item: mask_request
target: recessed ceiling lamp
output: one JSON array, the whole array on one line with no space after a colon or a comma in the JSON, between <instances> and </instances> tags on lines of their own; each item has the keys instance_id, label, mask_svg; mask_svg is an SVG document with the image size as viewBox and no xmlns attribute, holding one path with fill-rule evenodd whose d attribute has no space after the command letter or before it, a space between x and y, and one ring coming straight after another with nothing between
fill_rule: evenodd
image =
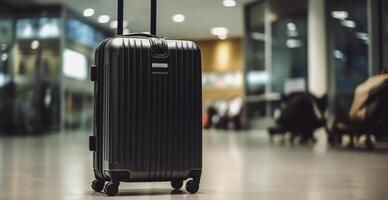
<instances>
[{"instance_id":1,"label":"recessed ceiling lamp","mask_svg":"<svg viewBox=\"0 0 388 200\"><path fill-rule=\"evenodd\" d=\"M349 14L347 11L332 11L331 14L332 17L337 19L344 20L347 18L348 18Z\"/></svg>"},{"instance_id":2,"label":"recessed ceiling lamp","mask_svg":"<svg viewBox=\"0 0 388 200\"><path fill-rule=\"evenodd\" d=\"M83 15L86 17L90 17L94 15L95 12L94 9L90 8L88 8L83 11Z\"/></svg>"},{"instance_id":3,"label":"recessed ceiling lamp","mask_svg":"<svg viewBox=\"0 0 388 200\"><path fill-rule=\"evenodd\" d=\"M351 20L345 20L341 21L341 24L346 27L351 28L356 28L356 22Z\"/></svg>"},{"instance_id":4,"label":"recessed ceiling lamp","mask_svg":"<svg viewBox=\"0 0 388 200\"><path fill-rule=\"evenodd\" d=\"M370 40L369 39L368 33L358 32L356 32L356 37L362 40L366 41Z\"/></svg>"},{"instance_id":5,"label":"recessed ceiling lamp","mask_svg":"<svg viewBox=\"0 0 388 200\"><path fill-rule=\"evenodd\" d=\"M236 1L234 0L224 0L223 3L224 6L227 7L235 7L236 5Z\"/></svg>"},{"instance_id":6,"label":"recessed ceiling lamp","mask_svg":"<svg viewBox=\"0 0 388 200\"><path fill-rule=\"evenodd\" d=\"M287 24L287 26L288 30L293 31L297 30L296 29L296 25L293 23L291 22Z\"/></svg>"},{"instance_id":7,"label":"recessed ceiling lamp","mask_svg":"<svg viewBox=\"0 0 388 200\"><path fill-rule=\"evenodd\" d=\"M31 49L35 50L39 48L40 44L38 40L33 40L35 41L32 41L30 45Z\"/></svg>"},{"instance_id":8,"label":"recessed ceiling lamp","mask_svg":"<svg viewBox=\"0 0 388 200\"><path fill-rule=\"evenodd\" d=\"M107 15L100 15L98 18L98 22L101 23L108 23L110 21L110 17Z\"/></svg>"},{"instance_id":9,"label":"recessed ceiling lamp","mask_svg":"<svg viewBox=\"0 0 388 200\"><path fill-rule=\"evenodd\" d=\"M4 61L6 61L8 58L8 54L7 53L3 53L1 56L1 60Z\"/></svg>"},{"instance_id":10,"label":"recessed ceiling lamp","mask_svg":"<svg viewBox=\"0 0 388 200\"><path fill-rule=\"evenodd\" d=\"M298 48L302 46L302 42L300 40L296 39L288 39L286 42L287 47L290 48Z\"/></svg>"},{"instance_id":11,"label":"recessed ceiling lamp","mask_svg":"<svg viewBox=\"0 0 388 200\"><path fill-rule=\"evenodd\" d=\"M211 29L211 33L216 36L220 39L222 40L226 39L229 32L227 28L223 27L215 27Z\"/></svg>"},{"instance_id":12,"label":"recessed ceiling lamp","mask_svg":"<svg viewBox=\"0 0 388 200\"><path fill-rule=\"evenodd\" d=\"M172 20L177 23L181 23L181 22L185 21L185 16L182 14L175 14L174 16L173 14Z\"/></svg>"},{"instance_id":13,"label":"recessed ceiling lamp","mask_svg":"<svg viewBox=\"0 0 388 200\"><path fill-rule=\"evenodd\" d=\"M227 28L223 27L215 27L211 29L211 32L212 34L217 36L222 35L227 35L229 33Z\"/></svg>"}]
</instances>

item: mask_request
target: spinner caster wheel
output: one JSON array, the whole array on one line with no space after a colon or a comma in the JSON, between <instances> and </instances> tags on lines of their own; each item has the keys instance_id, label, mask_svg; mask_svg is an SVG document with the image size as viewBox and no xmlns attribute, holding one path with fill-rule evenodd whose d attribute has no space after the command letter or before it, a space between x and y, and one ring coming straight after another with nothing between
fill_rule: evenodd
<instances>
[{"instance_id":1,"label":"spinner caster wheel","mask_svg":"<svg viewBox=\"0 0 388 200\"><path fill-rule=\"evenodd\" d=\"M187 182L186 185L186 189L188 192L193 194L194 193L198 192L199 188L199 182L194 180L191 180Z\"/></svg>"},{"instance_id":2,"label":"spinner caster wheel","mask_svg":"<svg viewBox=\"0 0 388 200\"><path fill-rule=\"evenodd\" d=\"M111 182L109 182L105 185L104 192L109 196L114 196L118 193L118 189L119 185L115 183Z\"/></svg>"},{"instance_id":3,"label":"spinner caster wheel","mask_svg":"<svg viewBox=\"0 0 388 200\"><path fill-rule=\"evenodd\" d=\"M94 191L97 192L101 192L104 188L105 181L97 179L93 181L91 186Z\"/></svg>"},{"instance_id":4,"label":"spinner caster wheel","mask_svg":"<svg viewBox=\"0 0 388 200\"><path fill-rule=\"evenodd\" d=\"M183 185L183 181L178 181L180 180L176 181L171 181L171 185L174 190L180 190Z\"/></svg>"}]
</instances>

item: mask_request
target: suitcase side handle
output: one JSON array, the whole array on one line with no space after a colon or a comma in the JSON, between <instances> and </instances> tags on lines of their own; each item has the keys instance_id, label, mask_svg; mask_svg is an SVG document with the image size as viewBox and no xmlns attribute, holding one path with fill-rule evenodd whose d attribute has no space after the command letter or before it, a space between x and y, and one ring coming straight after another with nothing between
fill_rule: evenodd
<instances>
[{"instance_id":1,"label":"suitcase side handle","mask_svg":"<svg viewBox=\"0 0 388 200\"><path fill-rule=\"evenodd\" d=\"M157 17L157 0L151 0L151 18L150 31L151 35L155 36L157 31L157 23L156 25ZM123 0L118 0L117 3L117 35L122 35L123 33L123 10L124 4Z\"/></svg>"}]
</instances>

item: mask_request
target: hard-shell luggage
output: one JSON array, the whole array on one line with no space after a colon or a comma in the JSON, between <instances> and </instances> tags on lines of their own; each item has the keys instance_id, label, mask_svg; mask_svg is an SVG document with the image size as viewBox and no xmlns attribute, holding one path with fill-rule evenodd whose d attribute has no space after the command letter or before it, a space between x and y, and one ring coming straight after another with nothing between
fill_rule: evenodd
<instances>
[{"instance_id":1,"label":"hard-shell luggage","mask_svg":"<svg viewBox=\"0 0 388 200\"><path fill-rule=\"evenodd\" d=\"M187 191L193 193L198 191L202 168L202 101L201 60L200 51L193 41L171 40L156 36L156 0L151 0L151 34L138 34L122 35L123 9L123 0L118 0L118 35L101 42L95 51L95 64L91 70L91 78L94 83L95 96L94 125L93 133L90 137L89 150L93 151L95 179L92 184L92 188L98 192L104 190L106 194L111 196L117 194L120 182L142 182L169 181L174 189L181 189L184 180L191 179L185 183Z\"/></svg>"}]
</instances>

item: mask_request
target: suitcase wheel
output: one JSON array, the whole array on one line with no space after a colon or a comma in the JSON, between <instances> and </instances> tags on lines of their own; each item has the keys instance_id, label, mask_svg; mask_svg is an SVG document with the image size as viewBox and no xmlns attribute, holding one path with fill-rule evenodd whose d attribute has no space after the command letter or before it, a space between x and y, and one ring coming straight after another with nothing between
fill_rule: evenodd
<instances>
[{"instance_id":1,"label":"suitcase wheel","mask_svg":"<svg viewBox=\"0 0 388 200\"><path fill-rule=\"evenodd\" d=\"M97 192L101 192L104 188L105 181L97 179L93 181L91 186L94 191Z\"/></svg>"},{"instance_id":2,"label":"suitcase wheel","mask_svg":"<svg viewBox=\"0 0 388 200\"><path fill-rule=\"evenodd\" d=\"M180 180L176 181L171 181L171 185L174 190L180 190L183 185L183 181L178 181Z\"/></svg>"},{"instance_id":3,"label":"suitcase wheel","mask_svg":"<svg viewBox=\"0 0 388 200\"><path fill-rule=\"evenodd\" d=\"M187 182L186 185L186 190L190 193L196 193L199 189L199 182L194 180L191 180Z\"/></svg>"},{"instance_id":4,"label":"suitcase wheel","mask_svg":"<svg viewBox=\"0 0 388 200\"><path fill-rule=\"evenodd\" d=\"M104 192L109 196L115 196L118 192L119 184L113 182L108 182L105 186L104 188Z\"/></svg>"}]
</instances>

